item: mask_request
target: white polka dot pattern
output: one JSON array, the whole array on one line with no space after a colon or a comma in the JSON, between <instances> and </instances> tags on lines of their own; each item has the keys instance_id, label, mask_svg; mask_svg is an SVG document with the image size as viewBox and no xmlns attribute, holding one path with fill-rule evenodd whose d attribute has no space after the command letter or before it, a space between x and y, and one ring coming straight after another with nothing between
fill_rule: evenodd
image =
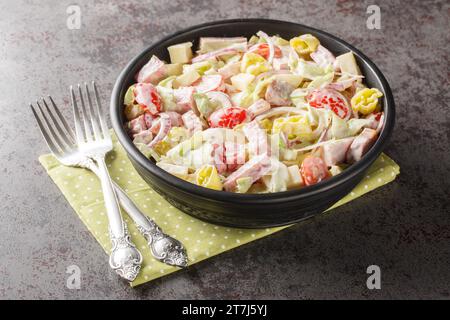
<instances>
[{"instance_id":1,"label":"white polka dot pattern","mask_svg":"<svg viewBox=\"0 0 450 320\"><path fill-rule=\"evenodd\" d=\"M116 137L113 135L115 150L108 155L107 160L112 178L125 190L145 214L152 217L169 234L178 239L182 239L189 255L191 264L281 230L286 227L268 228L259 230L235 229L223 227L206 223L187 215L166 202L161 196L151 190L135 171L122 148L117 143ZM110 251L110 244L108 234L108 225L100 185L93 173L83 169L65 167L60 165L52 155L43 155L39 159L52 179L58 186L87 228L95 237L106 252ZM386 155L381 155L369 169L363 181L349 194L334 205L331 209L354 199L393 180L399 173L399 166ZM132 284L134 286L171 273L180 269L158 262L152 257L145 241L127 215L124 213L133 241L141 250L144 259L140 274Z\"/></svg>"}]
</instances>

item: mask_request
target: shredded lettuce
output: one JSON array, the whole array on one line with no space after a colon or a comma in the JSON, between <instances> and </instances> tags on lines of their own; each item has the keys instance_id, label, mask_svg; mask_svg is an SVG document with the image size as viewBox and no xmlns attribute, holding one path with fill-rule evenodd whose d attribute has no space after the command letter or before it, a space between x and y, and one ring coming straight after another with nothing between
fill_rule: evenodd
<instances>
[{"instance_id":1,"label":"shredded lettuce","mask_svg":"<svg viewBox=\"0 0 450 320\"><path fill-rule=\"evenodd\" d=\"M317 77L310 82L308 86L308 88L315 89L323 88L332 82L334 78L334 72L329 72L322 76Z\"/></svg>"},{"instance_id":2,"label":"shredded lettuce","mask_svg":"<svg viewBox=\"0 0 450 320\"><path fill-rule=\"evenodd\" d=\"M289 173L286 165L275 158L271 158L271 174L263 177L262 179L267 188L267 192L279 192L287 190L287 185L289 178Z\"/></svg>"},{"instance_id":3,"label":"shredded lettuce","mask_svg":"<svg viewBox=\"0 0 450 320\"><path fill-rule=\"evenodd\" d=\"M208 118L210 114L214 112L215 110L215 106L211 103L210 102L207 96L203 93L196 93L193 95L197 108L197 109L203 117Z\"/></svg>"},{"instance_id":4,"label":"shredded lettuce","mask_svg":"<svg viewBox=\"0 0 450 320\"><path fill-rule=\"evenodd\" d=\"M291 100L295 106L299 108L303 108L307 106L306 96L308 95L309 91L308 89L301 88L297 88L292 92L290 96Z\"/></svg>"},{"instance_id":5,"label":"shredded lettuce","mask_svg":"<svg viewBox=\"0 0 450 320\"><path fill-rule=\"evenodd\" d=\"M168 89L172 89L173 87L173 82L176 78L176 76L170 76L165 79L161 81L158 83L158 87L163 87Z\"/></svg>"},{"instance_id":6,"label":"shredded lettuce","mask_svg":"<svg viewBox=\"0 0 450 320\"><path fill-rule=\"evenodd\" d=\"M157 86L156 88L162 100L164 106L164 110L167 111L178 111L177 105L175 99L173 92L173 89L165 87L166 86Z\"/></svg>"},{"instance_id":7,"label":"shredded lettuce","mask_svg":"<svg viewBox=\"0 0 450 320\"><path fill-rule=\"evenodd\" d=\"M236 192L239 193L245 193L249 190L252 185L252 178L250 177L243 177L236 180Z\"/></svg>"}]
</instances>

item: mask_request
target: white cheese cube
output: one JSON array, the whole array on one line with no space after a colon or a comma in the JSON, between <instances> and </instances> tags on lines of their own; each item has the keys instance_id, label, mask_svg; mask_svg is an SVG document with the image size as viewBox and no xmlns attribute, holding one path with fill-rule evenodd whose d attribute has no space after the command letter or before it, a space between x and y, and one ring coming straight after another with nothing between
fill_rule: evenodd
<instances>
[{"instance_id":1,"label":"white cheese cube","mask_svg":"<svg viewBox=\"0 0 450 320\"><path fill-rule=\"evenodd\" d=\"M196 70L192 69L188 69L181 75L177 77L174 81L173 85L175 89L180 87L184 87L189 86L200 78L200 75Z\"/></svg>"},{"instance_id":2,"label":"white cheese cube","mask_svg":"<svg viewBox=\"0 0 450 320\"><path fill-rule=\"evenodd\" d=\"M241 91L245 91L249 86L251 82L255 79L255 76L251 74L243 73L241 73L231 77L231 79L230 79L233 86L237 89Z\"/></svg>"},{"instance_id":3,"label":"white cheese cube","mask_svg":"<svg viewBox=\"0 0 450 320\"><path fill-rule=\"evenodd\" d=\"M287 184L288 188L297 187L301 186L304 184L300 172L299 166L297 165L293 165L288 167L289 178Z\"/></svg>"},{"instance_id":4,"label":"white cheese cube","mask_svg":"<svg viewBox=\"0 0 450 320\"><path fill-rule=\"evenodd\" d=\"M192 59L193 55L191 47L192 47L192 43L190 42L184 42L186 43L175 44L177 45L170 46L167 48L169 52L171 63L186 63L190 61Z\"/></svg>"},{"instance_id":5,"label":"white cheese cube","mask_svg":"<svg viewBox=\"0 0 450 320\"><path fill-rule=\"evenodd\" d=\"M354 56L353 52L349 52L341 55L337 57L336 58L337 65L338 65L342 73L348 73L354 75L361 75L361 72L357 63Z\"/></svg>"}]
</instances>

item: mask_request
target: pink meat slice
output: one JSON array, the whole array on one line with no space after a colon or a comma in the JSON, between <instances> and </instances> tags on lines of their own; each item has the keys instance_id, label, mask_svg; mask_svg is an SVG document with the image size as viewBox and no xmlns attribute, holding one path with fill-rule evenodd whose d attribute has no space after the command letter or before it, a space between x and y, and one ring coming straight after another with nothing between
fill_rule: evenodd
<instances>
[{"instance_id":1,"label":"pink meat slice","mask_svg":"<svg viewBox=\"0 0 450 320\"><path fill-rule=\"evenodd\" d=\"M193 95L195 91L195 87L181 87L183 88L175 89L174 92L174 96L178 109L182 113L188 112L188 111L193 109L194 101Z\"/></svg>"},{"instance_id":2,"label":"pink meat slice","mask_svg":"<svg viewBox=\"0 0 450 320\"><path fill-rule=\"evenodd\" d=\"M195 114L193 110L190 110L182 115L182 118L184 126L191 132L193 132L200 131L204 129L204 124L199 117Z\"/></svg>"},{"instance_id":3,"label":"pink meat slice","mask_svg":"<svg viewBox=\"0 0 450 320\"><path fill-rule=\"evenodd\" d=\"M145 117L144 115L140 115L140 116L128 122L127 126L129 134L132 136L141 132L142 131L146 130L148 128L146 124Z\"/></svg>"},{"instance_id":4,"label":"pink meat slice","mask_svg":"<svg viewBox=\"0 0 450 320\"><path fill-rule=\"evenodd\" d=\"M178 127L183 125L183 123L182 116L178 113L174 111L167 111L160 114L161 117L167 116L170 118L172 127Z\"/></svg>"},{"instance_id":5,"label":"pink meat slice","mask_svg":"<svg viewBox=\"0 0 450 320\"><path fill-rule=\"evenodd\" d=\"M142 68L138 73L136 77L137 82L142 83L151 83L155 84L161 80L166 74L165 66L164 62L157 58L156 56L152 56L148 63L142 67Z\"/></svg>"},{"instance_id":6,"label":"pink meat slice","mask_svg":"<svg viewBox=\"0 0 450 320\"><path fill-rule=\"evenodd\" d=\"M257 121L253 121L243 127L243 131L248 141L248 147L249 153L253 155L270 154L270 150L268 142L267 135L264 129L260 128Z\"/></svg>"},{"instance_id":7,"label":"pink meat slice","mask_svg":"<svg viewBox=\"0 0 450 320\"><path fill-rule=\"evenodd\" d=\"M250 106L247 110L251 112L252 118L253 118L271 109L270 103L263 99L259 99Z\"/></svg>"},{"instance_id":8,"label":"pink meat slice","mask_svg":"<svg viewBox=\"0 0 450 320\"><path fill-rule=\"evenodd\" d=\"M160 103L161 99L156 89L152 84L148 83L137 83L134 90L135 97L135 101L139 104L145 106L150 113L154 115L159 112L161 107ZM158 101L159 106L153 103L154 101Z\"/></svg>"},{"instance_id":9,"label":"pink meat slice","mask_svg":"<svg viewBox=\"0 0 450 320\"><path fill-rule=\"evenodd\" d=\"M150 128L151 127L153 122L155 118L148 112L146 112L142 115L144 116L144 120L146 125L146 128Z\"/></svg>"},{"instance_id":10,"label":"pink meat slice","mask_svg":"<svg viewBox=\"0 0 450 320\"><path fill-rule=\"evenodd\" d=\"M347 162L351 163L359 161L362 157L370 148L375 142L377 138L377 131L373 129L368 128L364 128L364 129L353 141L348 150L346 157Z\"/></svg>"},{"instance_id":11,"label":"pink meat slice","mask_svg":"<svg viewBox=\"0 0 450 320\"><path fill-rule=\"evenodd\" d=\"M213 150L212 155L214 164L219 174L223 174L223 173L227 172L228 169L226 164L225 153L225 148L223 144L213 144Z\"/></svg>"},{"instance_id":12,"label":"pink meat slice","mask_svg":"<svg viewBox=\"0 0 450 320\"><path fill-rule=\"evenodd\" d=\"M291 104L290 95L295 88L289 83L285 81L279 80L274 80L267 88L265 96L265 100L271 104L269 105L278 106L289 105Z\"/></svg>"},{"instance_id":13,"label":"pink meat slice","mask_svg":"<svg viewBox=\"0 0 450 320\"><path fill-rule=\"evenodd\" d=\"M322 157L325 163L328 167L332 166L336 164L345 162L347 152L350 146L355 138L352 137L347 138L332 142L325 144L322 148Z\"/></svg>"},{"instance_id":14,"label":"pink meat slice","mask_svg":"<svg viewBox=\"0 0 450 320\"><path fill-rule=\"evenodd\" d=\"M269 157L265 154L254 157L225 179L224 186L225 191L234 191L236 187L238 178L250 177L253 183L265 175L268 174L271 169L271 161Z\"/></svg>"},{"instance_id":15,"label":"pink meat slice","mask_svg":"<svg viewBox=\"0 0 450 320\"><path fill-rule=\"evenodd\" d=\"M231 54L238 53L238 50L234 48L225 48L221 49L203 54L196 57L192 59L192 63L194 63L216 58L220 56L225 55Z\"/></svg>"},{"instance_id":16,"label":"pink meat slice","mask_svg":"<svg viewBox=\"0 0 450 320\"><path fill-rule=\"evenodd\" d=\"M238 169L241 165L245 163L245 149L244 145L229 141L224 142L226 143L220 144L213 144L213 151L212 156L216 167L219 173L222 174L228 172L232 172Z\"/></svg>"},{"instance_id":17,"label":"pink meat slice","mask_svg":"<svg viewBox=\"0 0 450 320\"><path fill-rule=\"evenodd\" d=\"M321 45L319 45L316 50L316 51L311 53L310 55L313 60L321 67L327 67L325 66L332 64L330 65L334 66L336 60L334 55L327 49Z\"/></svg>"},{"instance_id":18,"label":"pink meat slice","mask_svg":"<svg viewBox=\"0 0 450 320\"><path fill-rule=\"evenodd\" d=\"M194 85L195 89L198 93L204 93L212 91L220 91L221 88L223 83L223 77L219 74L215 75L205 75L200 78Z\"/></svg>"},{"instance_id":19,"label":"pink meat slice","mask_svg":"<svg viewBox=\"0 0 450 320\"><path fill-rule=\"evenodd\" d=\"M144 130L139 133L134 135L133 138L133 143L138 143L149 144L152 140L153 139L153 135L151 131L149 130Z\"/></svg>"}]
</instances>

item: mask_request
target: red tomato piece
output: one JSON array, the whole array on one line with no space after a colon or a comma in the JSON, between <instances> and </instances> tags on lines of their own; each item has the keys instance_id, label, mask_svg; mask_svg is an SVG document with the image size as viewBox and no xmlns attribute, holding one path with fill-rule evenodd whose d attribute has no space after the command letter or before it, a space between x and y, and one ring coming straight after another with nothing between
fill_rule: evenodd
<instances>
[{"instance_id":1,"label":"red tomato piece","mask_svg":"<svg viewBox=\"0 0 450 320\"><path fill-rule=\"evenodd\" d=\"M330 174L326 165L324 161L320 157L309 156L304 159L301 166L300 171L304 181L305 185L310 186L308 185L313 185L329 177Z\"/></svg>"},{"instance_id":2,"label":"red tomato piece","mask_svg":"<svg viewBox=\"0 0 450 320\"><path fill-rule=\"evenodd\" d=\"M144 107L150 114L155 115L159 113L162 109L162 105L161 98L156 89L152 84L148 83L138 83L134 89L135 101L140 105Z\"/></svg>"},{"instance_id":3,"label":"red tomato piece","mask_svg":"<svg viewBox=\"0 0 450 320\"><path fill-rule=\"evenodd\" d=\"M335 90L331 89L317 89L313 91L306 97L308 102L311 107L320 108L325 108L331 110L338 116L343 119L347 119L351 116L351 111L347 100L342 94Z\"/></svg>"},{"instance_id":4,"label":"red tomato piece","mask_svg":"<svg viewBox=\"0 0 450 320\"><path fill-rule=\"evenodd\" d=\"M210 115L209 120L210 127L234 128L235 126L244 122L249 118L247 111L245 109L237 107L232 107L226 108L219 109L215 111Z\"/></svg>"},{"instance_id":5,"label":"red tomato piece","mask_svg":"<svg viewBox=\"0 0 450 320\"><path fill-rule=\"evenodd\" d=\"M266 59L266 61L269 57L270 52L269 45L266 43L261 43L253 46L248 50L248 52L252 52L260 55ZM274 58L279 58L282 56L282 52L280 48L279 47L274 45Z\"/></svg>"}]
</instances>

